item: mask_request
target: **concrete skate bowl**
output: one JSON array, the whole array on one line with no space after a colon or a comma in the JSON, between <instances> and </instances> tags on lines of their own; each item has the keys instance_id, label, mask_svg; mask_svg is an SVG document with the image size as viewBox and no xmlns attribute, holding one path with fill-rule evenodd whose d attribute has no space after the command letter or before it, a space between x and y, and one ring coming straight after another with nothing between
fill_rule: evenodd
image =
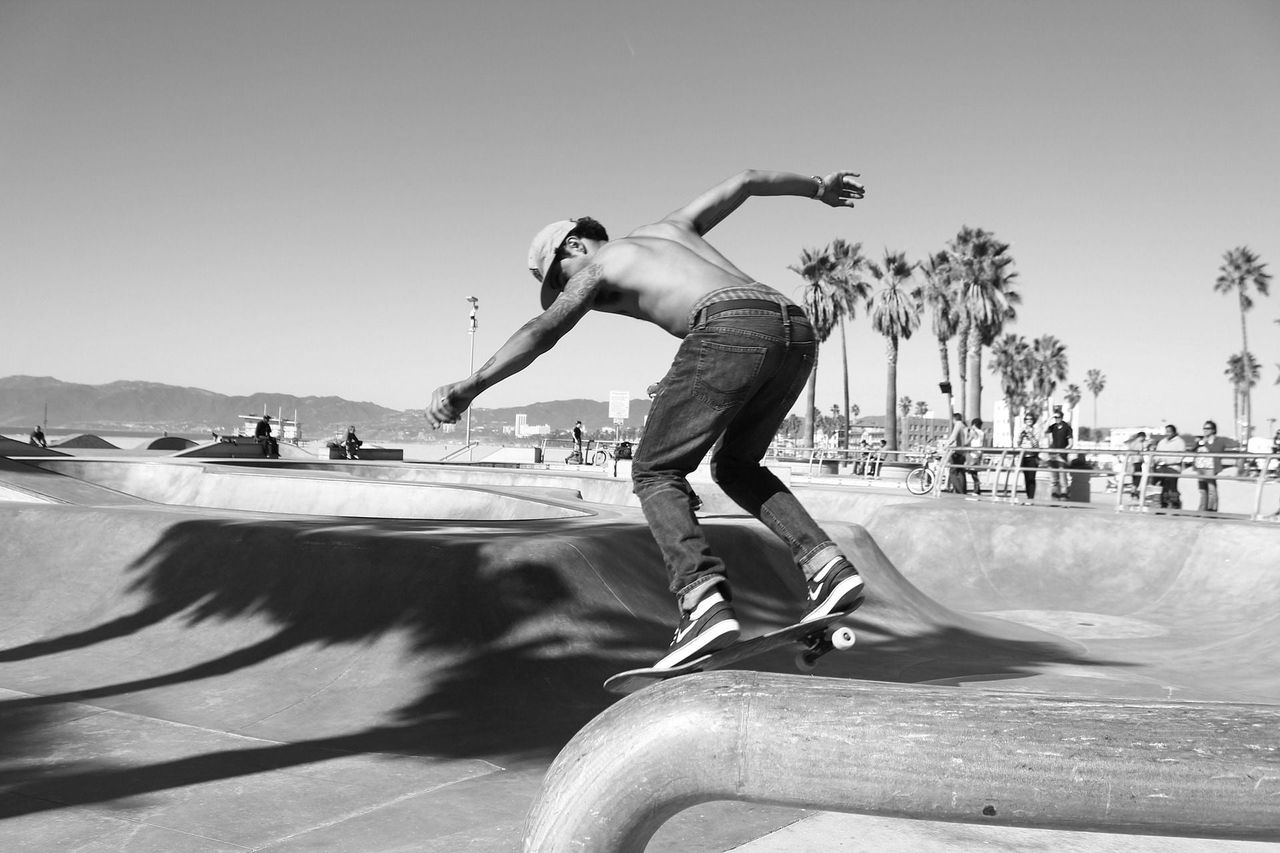
<instances>
[{"instance_id":1,"label":"concrete skate bowl","mask_svg":"<svg viewBox=\"0 0 1280 853\"><path fill-rule=\"evenodd\" d=\"M34 462L43 470L159 504L178 506L289 514L375 518L506 520L579 517L588 511L564 503L488 489L458 486L351 480L326 476L322 473L269 468L256 469L188 461L73 459Z\"/></svg>"},{"instance_id":2,"label":"concrete skate bowl","mask_svg":"<svg viewBox=\"0 0 1280 853\"><path fill-rule=\"evenodd\" d=\"M668 643L674 618L655 544L638 512L624 508L564 519L418 520L291 516L143 504L121 507L0 503L0 825L15 850L98 843L108 849L165 850L513 850L551 759L576 732L617 700L599 688L607 674L652 660ZM1108 563L1114 532L1077 528L1083 547L1066 553L1020 544L1062 526L1061 515L1024 515L1019 537L984 566L976 563L998 525L975 511L947 516L887 507L869 514L870 531L838 523L829 528L862 568L874 595L856 620L860 643L850 655L823 659L820 676L953 686L928 689L980 697L991 684L1031 696L1149 696L1157 683L1175 685L1178 697L1239 699L1277 705L1276 654L1264 624L1235 627L1211 596L1194 636L1180 637L1160 621L1183 611L1150 606L1157 584L1192 584L1210 569L1197 561L1225 559L1252 589L1259 615L1277 593L1253 561L1260 543L1205 526L1169 542L1164 561L1136 562L1127 590L1113 587L1070 609L1161 626L1163 634L1095 639L1047 625L1067 600L1058 586L1016 580L1024 573L1068 574L1072 566ZM801 591L798 578L783 575L789 555L752 521L703 519L712 544L733 570L736 605L747 632L789 622ZM747 806L709 824L682 815L669 822L652 850L725 850L796 820L796 812ZM1224 641L1218 678L1176 654ZM955 547L933 563L932 536L911 536L927 527ZM763 671L792 673L789 653L759 661ZM1028 625L973 611L1033 611ZM964 594L966 611L941 596Z\"/></svg>"}]
</instances>

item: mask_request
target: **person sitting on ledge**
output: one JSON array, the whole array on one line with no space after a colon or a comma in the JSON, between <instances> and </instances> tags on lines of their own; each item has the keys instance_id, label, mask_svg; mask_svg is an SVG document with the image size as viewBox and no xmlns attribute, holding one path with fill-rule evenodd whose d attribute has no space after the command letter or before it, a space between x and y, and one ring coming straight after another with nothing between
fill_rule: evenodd
<instances>
[{"instance_id":1,"label":"person sitting on ledge","mask_svg":"<svg viewBox=\"0 0 1280 853\"><path fill-rule=\"evenodd\" d=\"M272 436L271 417L265 413L255 428L255 436L263 450L263 455L269 458L279 458L279 453L278 441Z\"/></svg>"}]
</instances>

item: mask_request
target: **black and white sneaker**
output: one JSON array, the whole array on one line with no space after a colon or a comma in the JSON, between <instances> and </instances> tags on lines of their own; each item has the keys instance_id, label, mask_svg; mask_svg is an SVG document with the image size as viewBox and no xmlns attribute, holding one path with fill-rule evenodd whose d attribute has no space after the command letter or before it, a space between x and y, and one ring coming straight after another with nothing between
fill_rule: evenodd
<instances>
[{"instance_id":1,"label":"black and white sneaker","mask_svg":"<svg viewBox=\"0 0 1280 853\"><path fill-rule=\"evenodd\" d=\"M732 644L740 635L740 627L731 605L717 588L702 598L692 611L683 613L667 655L654 665L654 669L669 669L677 667L696 658L724 648Z\"/></svg>"},{"instance_id":2,"label":"black and white sneaker","mask_svg":"<svg viewBox=\"0 0 1280 853\"><path fill-rule=\"evenodd\" d=\"M864 581L854 567L844 557L837 557L827 564L808 582L807 589L809 609L801 620L802 624L834 613L849 613L861 606L865 599Z\"/></svg>"}]
</instances>

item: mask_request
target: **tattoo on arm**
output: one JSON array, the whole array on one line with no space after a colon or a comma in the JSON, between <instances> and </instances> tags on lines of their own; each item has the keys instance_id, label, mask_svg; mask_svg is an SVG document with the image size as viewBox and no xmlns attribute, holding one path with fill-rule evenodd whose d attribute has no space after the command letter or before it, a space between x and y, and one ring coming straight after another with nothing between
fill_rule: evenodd
<instances>
[{"instance_id":1,"label":"tattoo on arm","mask_svg":"<svg viewBox=\"0 0 1280 853\"><path fill-rule=\"evenodd\" d=\"M578 272L567 282L561 296L545 312L547 318L557 325L566 320L575 322L591 308L600 285L603 279L603 270L600 264L593 263Z\"/></svg>"},{"instance_id":2,"label":"tattoo on arm","mask_svg":"<svg viewBox=\"0 0 1280 853\"><path fill-rule=\"evenodd\" d=\"M522 370L542 353L547 351L590 310L604 275L600 265L593 263L572 277L559 297L541 314L528 321L490 358L471 376L478 393L506 377Z\"/></svg>"}]
</instances>

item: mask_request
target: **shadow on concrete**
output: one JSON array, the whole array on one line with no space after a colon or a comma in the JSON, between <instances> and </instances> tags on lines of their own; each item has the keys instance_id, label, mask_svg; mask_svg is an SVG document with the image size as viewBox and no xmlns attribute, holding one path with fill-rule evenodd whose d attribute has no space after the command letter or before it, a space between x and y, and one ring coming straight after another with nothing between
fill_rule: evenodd
<instances>
[{"instance_id":1,"label":"shadow on concrete","mask_svg":"<svg viewBox=\"0 0 1280 853\"><path fill-rule=\"evenodd\" d=\"M136 609L96 625L0 651L0 663L59 655L81 656L95 680L147 669L151 674L0 703L0 783L11 796L0 802L0 817L133 797L139 794L368 753L398 753L435 759L482 759L506 766L545 765L574 733L616 699L599 686L608 675L654 657L666 646L674 619L659 555L642 522L480 524L465 528L406 522L323 522L240 517L179 520L157 513L155 544L123 567L93 566L95 572L125 572L128 597L141 599ZM100 755L79 762L53 731L68 716L95 714L94 701L129 712L131 699L146 692L145 711L181 722L189 694L167 690L206 681L211 692L234 684L236 701L260 702L261 708L237 709L254 720L288 713L289 742L222 751L133 767L105 766ZM1016 677L1046 663L1086 663L1069 644L995 636L955 624L922 621L910 596L893 592L866 610L864 652L832 666L830 674L886 680L920 680L974 675ZM756 621L784 624L794 617L794 581L778 579L778 546L762 547L762 529L711 522L716 549L752 570L735 576L742 611ZM318 721L326 697L374 709L380 721L334 734ZM895 569L867 560L872 590L905 585ZM318 673L303 693L283 676L296 676L300 651ZM791 671L790 655L761 661L761 668ZM393 636L404 640L394 652L379 642ZM164 627L168 644L150 635ZM334 685L355 678L342 695ZM414 697L403 702L405 681Z\"/></svg>"}]
</instances>

